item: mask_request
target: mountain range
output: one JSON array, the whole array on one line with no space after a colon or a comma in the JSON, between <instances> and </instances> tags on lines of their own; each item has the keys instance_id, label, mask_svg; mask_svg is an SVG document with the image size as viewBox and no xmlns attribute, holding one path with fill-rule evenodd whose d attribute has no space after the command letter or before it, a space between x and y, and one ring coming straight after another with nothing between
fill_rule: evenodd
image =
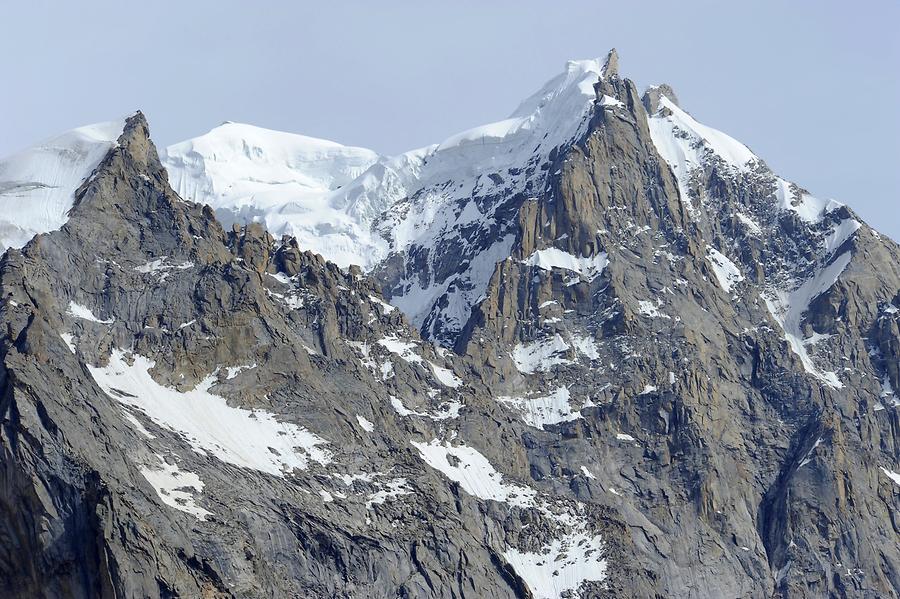
<instances>
[{"instance_id":1,"label":"mountain range","mask_svg":"<svg viewBox=\"0 0 900 599\"><path fill-rule=\"evenodd\" d=\"M199 137L157 150L144 115L75 129L0 161L0 467L0 590L8 597L824 597L900 597L900 353L900 247L839 202L820 199L779 175L745 145L693 118L665 83L640 91L619 72L615 50L603 60L573 61L507 117L398 156L243 124L226 123Z\"/></svg>"}]
</instances>

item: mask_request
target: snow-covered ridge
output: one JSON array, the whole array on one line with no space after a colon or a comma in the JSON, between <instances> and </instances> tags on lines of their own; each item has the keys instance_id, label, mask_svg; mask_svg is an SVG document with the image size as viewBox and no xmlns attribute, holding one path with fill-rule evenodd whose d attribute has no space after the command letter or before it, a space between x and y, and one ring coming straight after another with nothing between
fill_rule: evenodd
<instances>
[{"instance_id":1,"label":"snow-covered ridge","mask_svg":"<svg viewBox=\"0 0 900 599\"><path fill-rule=\"evenodd\" d=\"M594 84L600 80L603 67L600 60L570 61L565 70L520 105L509 118L465 131L417 154L418 162L408 159L414 168L396 179L405 182L377 226L394 252L408 251L413 248L429 257L419 276L411 276L391 291L391 302L409 315L413 323L432 339L440 339L440 331L433 329L438 321L443 331L455 332L462 329L473 305L483 293L496 264L508 257L514 240L514 222L499 221L495 213L504 199L542 190L549 172L544 168L552 151L578 139L586 129L596 98ZM440 264L441 257L451 245L465 267L441 279L433 279L433 272L447 272ZM442 307L434 310L439 299Z\"/></svg>"},{"instance_id":2,"label":"snow-covered ridge","mask_svg":"<svg viewBox=\"0 0 900 599\"><path fill-rule=\"evenodd\" d=\"M811 302L835 284L852 259L851 251L838 252L862 225L854 218L846 218L835 224L825 223L827 216L844 205L836 201L816 198L792 183L764 169L755 170L762 163L748 148L723 133L700 124L663 94L659 99L659 110L647 117L652 139L660 155L670 166L676 178L682 200L694 220L701 220L701 210L692 203L689 187L693 173L713 164L726 167L736 175L749 174L762 177L773 185L773 206L776 210L793 213L819 243L817 260L819 264L812 275L804 275L801 271L793 272L790 265L782 274L780 287L770 283L764 294L767 307L774 320L781 326L790 349L798 356L805 371L825 385L837 389L844 387L837 372L825 370L816 364L811 349L824 337L816 334L808 338L804 336L802 322ZM729 294L745 278L741 268L720 251L708 245L706 257L719 284ZM738 211L735 215L752 235L760 236L764 230L749 216ZM641 312L648 316L657 308L648 303Z\"/></svg>"},{"instance_id":3,"label":"snow-covered ridge","mask_svg":"<svg viewBox=\"0 0 900 599\"><path fill-rule=\"evenodd\" d=\"M551 148L566 142L577 136L579 127L585 124L584 119L596 97L593 86L602 76L602 62L598 59L567 62L565 71L549 81L537 92L523 102L509 118L470 129L450 137L437 146L435 153L466 145L482 145L501 143L521 142L534 137L535 133L548 134L550 138L539 143Z\"/></svg>"},{"instance_id":4,"label":"snow-covered ridge","mask_svg":"<svg viewBox=\"0 0 900 599\"><path fill-rule=\"evenodd\" d=\"M706 153L710 152L735 168L746 169L748 164L758 159L746 146L722 132L700 123L665 96L660 96L660 113L650 116L649 122L652 139L663 159L671 165L677 176L685 175L693 168L700 166L704 163Z\"/></svg>"},{"instance_id":5,"label":"snow-covered ridge","mask_svg":"<svg viewBox=\"0 0 900 599\"><path fill-rule=\"evenodd\" d=\"M748 147L724 133L700 123L668 97L661 95L659 99L659 110L654 114L648 114L648 125L654 145L662 158L671 168L676 178L680 194L692 217L697 220L700 216L690 201L689 182L693 171L701 168L713 160L720 160L737 173L745 173L753 170L761 161ZM799 218L809 224L817 224L827 214L843 205L835 200L823 200L806 193L790 182L780 177L774 177L776 199L778 208L796 213ZM758 233L758 226L745 215L740 215L754 233Z\"/></svg>"},{"instance_id":6,"label":"snow-covered ridge","mask_svg":"<svg viewBox=\"0 0 900 599\"><path fill-rule=\"evenodd\" d=\"M0 160L0 252L8 247L22 247L37 234L56 230L65 223L74 200L73 194L107 154L123 131L125 118L118 120L76 128Z\"/></svg>"}]
</instances>

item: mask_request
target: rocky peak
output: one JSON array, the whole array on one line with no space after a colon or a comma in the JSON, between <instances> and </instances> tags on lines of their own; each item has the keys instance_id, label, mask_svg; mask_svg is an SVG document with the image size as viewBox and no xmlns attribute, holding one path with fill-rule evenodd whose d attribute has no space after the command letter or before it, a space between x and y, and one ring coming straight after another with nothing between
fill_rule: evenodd
<instances>
[{"instance_id":1,"label":"rocky peak","mask_svg":"<svg viewBox=\"0 0 900 599\"><path fill-rule=\"evenodd\" d=\"M518 556L557 549L577 556L579 567L565 580L566 589L598 589L608 567L599 550L602 529L618 525L601 510L580 511L577 502L515 481L529 478L524 451L507 452L509 441L523 433L518 421L506 432L483 427L499 409L461 360L422 342L400 312L379 297L377 286L357 269L344 270L299 247L292 237L277 241L260 225L241 226L224 235L210 210L179 200L155 165L147 134L138 121L82 188L68 224L7 255L0 267L0 319L11 334L0 339L3 465L14 472L2 490L2 521L12 544L30 550L0 559L4 592L23 597L46 583L69 596L97 596L110 584L126 595L256 596L324 596L456 594L464 570L466 592L513 598L539 588ZM295 547L320 546L300 555L257 540L261 529ZM448 487L446 477L475 471L492 483ZM46 543L41 521L61 528L52 545ZM361 543L377 548L378 559L355 557Z\"/></svg>"},{"instance_id":2,"label":"rocky peak","mask_svg":"<svg viewBox=\"0 0 900 599\"><path fill-rule=\"evenodd\" d=\"M64 225L78 243L100 245L103 253L139 251L154 256L166 256L172 260L228 261L230 257L223 253L220 242L224 233L212 218L210 208L184 202L169 186L166 171L151 140L149 126L143 113L137 112L126 119L124 128L115 145L74 194L73 206L69 212L70 220ZM98 225L104 227L104 233L96 239Z\"/></svg>"},{"instance_id":3,"label":"rocky peak","mask_svg":"<svg viewBox=\"0 0 900 599\"><path fill-rule=\"evenodd\" d=\"M610 79L618 77L619 59L616 48L612 48L608 53L603 65L601 72L603 78Z\"/></svg>"},{"instance_id":4,"label":"rocky peak","mask_svg":"<svg viewBox=\"0 0 900 599\"><path fill-rule=\"evenodd\" d=\"M155 145L151 142L149 125L144 114L139 110L126 119L122 134L117 141L117 147L122 149L136 165L149 171L157 171L162 168Z\"/></svg>"},{"instance_id":5,"label":"rocky peak","mask_svg":"<svg viewBox=\"0 0 900 599\"><path fill-rule=\"evenodd\" d=\"M660 108L660 97L667 97L675 106L680 106L676 95L673 89L667 84L663 83L655 86L651 86L646 89L642 97L642 102L648 114L656 114Z\"/></svg>"}]
</instances>

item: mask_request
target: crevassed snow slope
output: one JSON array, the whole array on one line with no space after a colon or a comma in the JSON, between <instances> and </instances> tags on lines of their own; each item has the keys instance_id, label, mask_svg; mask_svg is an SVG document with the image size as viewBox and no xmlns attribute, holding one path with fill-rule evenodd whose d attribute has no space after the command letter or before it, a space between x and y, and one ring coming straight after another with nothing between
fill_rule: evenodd
<instances>
[{"instance_id":1,"label":"crevassed snow slope","mask_svg":"<svg viewBox=\"0 0 900 599\"><path fill-rule=\"evenodd\" d=\"M74 199L73 194L115 144L124 127L124 119L79 127L0 160L0 252L8 247L23 247L34 235L58 229L65 223Z\"/></svg>"},{"instance_id":2,"label":"crevassed snow slope","mask_svg":"<svg viewBox=\"0 0 900 599\"><path fill-rule=\"evenodd\" d=\"M342 266L353 263L371 267L371 261L384 254L384 242L372 234L369 223L385 208L374 195L371 204L348 202L340 189L360 175L378 159L378 154L368 149L344 146L335 142L236 123L225 123L202 136L170 146L163 153L162 160L168 171L171 184L177 193L186 199L210 205L224 223L262 221L274 235L288 234L296 236L301 247L315 251Z\"/></svg>"}]
</instances>

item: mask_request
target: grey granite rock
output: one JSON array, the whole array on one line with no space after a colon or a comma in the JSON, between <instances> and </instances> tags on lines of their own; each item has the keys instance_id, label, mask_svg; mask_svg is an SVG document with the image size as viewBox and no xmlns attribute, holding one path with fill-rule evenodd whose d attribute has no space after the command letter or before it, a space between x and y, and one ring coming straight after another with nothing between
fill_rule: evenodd
<instances>
[{"instance_id":1,"label":"grey granite rock","mask_svg":"<svg viewBox=\"0 0 900 599\"><path fill-rule=\"evenodd\" d=\"M899 460L900 249L843 207L830 208L812 223L778 205L779 181L761 161L737 172L710 155L688 181L679 181L654 147L647 114L657 114L662 87L640 96L632 82L618 76L614 51L595 90L620 104L597 103L584 135L534 168L534 184L521 193L480 198L494 209L495 224L474 229L464 251L451 241L390 258L370 278L355 268L342 269L255 224L223 230L209 208L183 201L170 189L142 114L130 118L118 144L79 190L67 225L4 254L0 267L0 473L0 592L9 597L534 597L550 584L556 597L896 597L900 592L900 486L888 476ZM418 252L440 251L437 267L451 274L508 234L513 240L460 330L445 325L435 309L418 332L380 293L417 274ZM584 260L582 271L550 267L531 258L550 249ZM722 284L719 253L742 275ZM793 299L800 313L778 311L783 298ZM799 189L787 201L803 202Z\"/></svg>"}]
</instances>

